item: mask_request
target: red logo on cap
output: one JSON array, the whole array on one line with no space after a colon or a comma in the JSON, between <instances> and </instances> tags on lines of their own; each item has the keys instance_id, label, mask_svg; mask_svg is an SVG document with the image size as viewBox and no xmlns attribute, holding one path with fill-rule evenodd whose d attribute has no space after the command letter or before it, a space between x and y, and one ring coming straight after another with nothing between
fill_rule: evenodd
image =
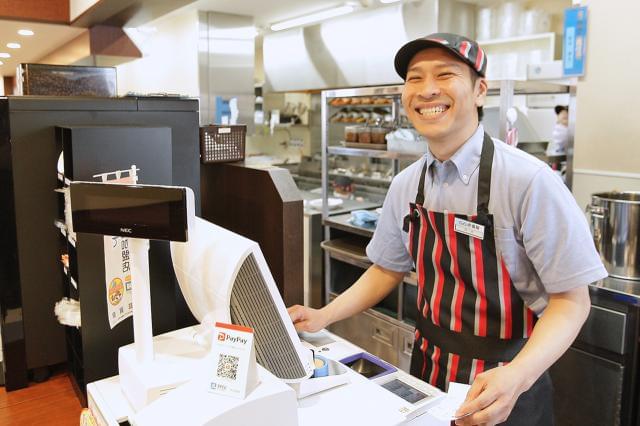
<instances>
[{"instance_id":1,"label":"red logo on cap","mask_svg":"<svg viewBox=\"0 0 640 426\"><path fill-rule=\"evenodd\" d=\"M465 58L469 59L469 53L471 48L471 44L470 43L466 41L462 41L460 44L459 50L460 54L464 56Z\"/></svg>"}]
</instances>

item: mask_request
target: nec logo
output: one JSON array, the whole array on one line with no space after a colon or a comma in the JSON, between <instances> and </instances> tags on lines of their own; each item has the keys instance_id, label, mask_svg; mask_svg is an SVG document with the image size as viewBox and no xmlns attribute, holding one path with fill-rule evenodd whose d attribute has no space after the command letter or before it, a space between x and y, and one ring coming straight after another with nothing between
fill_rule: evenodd
<instances>
[{"instance_id":1,"label":"nec logo","mask_svg":"<svg viewBox=\"0 0 640 426\"><path fill-rule=\"evenodd\" d=\"M130 228L120 228L120 232L130 234L132 234L132 229Z\"/></svg>"},{"instance_id":2,"label":"nec logo","mask_svg":"<svg viewBox=\"0 0 640 426\"><path fill-rule=\"evenodd\" d=\"M227 341L231 343L238 343L243 344L243 345L247 343L247 339L242 338L237 336L231 336L223 332L219 332L217 338L217 340L223 342Z\"/></svg>"}]
</instances>

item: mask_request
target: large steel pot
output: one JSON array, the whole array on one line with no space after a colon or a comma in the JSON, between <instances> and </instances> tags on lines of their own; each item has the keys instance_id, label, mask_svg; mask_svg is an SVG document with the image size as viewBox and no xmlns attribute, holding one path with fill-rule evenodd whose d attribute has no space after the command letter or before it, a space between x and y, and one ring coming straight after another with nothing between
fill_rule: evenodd
<instances>
[{"instance_id":1,"label":"large steel pot","mask_svg":"<svg viewBox=\"0 0 640 426\"><path fill-rule=\"evenodd\" d=\"M640 232L640 192L607 192L591 194L591 203L587 208L590 218L591 229L596 247L606 268L611 276L625 279L640 280L640 254L638 247Z\"/></svg>"}]
</instances>

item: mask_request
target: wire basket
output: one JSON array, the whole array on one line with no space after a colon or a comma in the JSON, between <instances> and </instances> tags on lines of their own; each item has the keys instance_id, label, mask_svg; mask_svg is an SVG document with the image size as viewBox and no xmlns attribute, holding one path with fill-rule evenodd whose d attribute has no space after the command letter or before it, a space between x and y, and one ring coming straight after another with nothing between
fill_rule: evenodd
<instances>
[{"instance_id":1,"label":"wire basket","mask_svg":"<svg viewBox=\"0 0 640 426\"><path fill-rule=\"evenodd\" d=\"M243 160L245 156L245 147L246 125L207 125L200 128L200 151L202 163L209 163L230 162Z\"/></svg>"}]
</instances>

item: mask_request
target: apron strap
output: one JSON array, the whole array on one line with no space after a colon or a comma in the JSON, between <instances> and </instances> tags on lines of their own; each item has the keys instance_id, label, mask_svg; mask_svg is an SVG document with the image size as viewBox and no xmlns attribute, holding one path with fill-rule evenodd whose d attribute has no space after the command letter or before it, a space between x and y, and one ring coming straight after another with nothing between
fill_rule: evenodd
<instances>
[{"instance_id":1,"label":"apron strap","mask_svg":"<svg viewBox=\"0 0 640 426\"><path fill-rule=\"evenodd\" d=\"M525 338L520 338L502 339L494 337L477 336L472 334L456 332L442 327L437 326L429 319L418 320L417 325L424 336L427 336L428 343L442 348L446 348L447 352L456 354L470 359L474 358L484 360L490 362L511 362L529 340Z\"/></svg>"},{"instance_id":2,"label":"apron strap","mask_svg":"<svg viewBox=\"0 0 640 426\"><path fill-rule=\"evenodd\" d=\"M423 206L424 204L424 183L426 175L427 167L427 158L425 158L425 161L421 171L420 179L417 193L416 197L415 202L416 205Z\"/></svg>"},{"instance_id":3,"label":"apron strap","mask_svg":"<svg viewBox=\"0 0 640 426\"><path fill-rule=\"evenodd\" d=\"M490 197L491 181L492 167L494 152L494 145L490 136L485 131L480 160L477 201L477 207L478 223L485 225L490 225L488 218L489 212L488 208Z\"/></svg>"}]
</instances>

